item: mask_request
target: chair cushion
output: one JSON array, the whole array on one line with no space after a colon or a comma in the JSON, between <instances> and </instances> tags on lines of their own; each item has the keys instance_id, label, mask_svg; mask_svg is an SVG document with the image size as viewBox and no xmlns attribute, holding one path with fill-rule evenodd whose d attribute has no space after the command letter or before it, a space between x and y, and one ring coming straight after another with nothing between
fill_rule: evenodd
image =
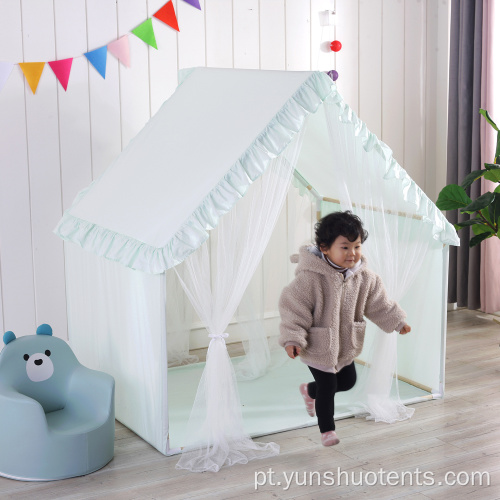
<instances>
[{"instance_id":1,"label":"chair cushion","mask_svg":"<svg viewBox=\"0 0 500 500\"><path fill-rule=\"evenodd\" d=\"M47 422L50 431L57 433L74 434L84 434L90 432L96 428L100 427L103 423L102 419L88 415L90 414L77 414L65 408L60 410L54 411L46 414Z\"/></svg>"}]
</instances>

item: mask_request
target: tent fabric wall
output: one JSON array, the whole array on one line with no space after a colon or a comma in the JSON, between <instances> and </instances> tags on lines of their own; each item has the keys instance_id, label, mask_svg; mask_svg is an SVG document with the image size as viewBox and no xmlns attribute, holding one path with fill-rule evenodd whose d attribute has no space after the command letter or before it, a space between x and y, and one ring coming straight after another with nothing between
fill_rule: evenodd
<instances>
[{"instance_id":1,"label":"tent fabric wall","mask_svg":"<svg viewBox=\"0 0 500 500\"><path fill-rule=\"evenodd\" d=\"M363 216L368 218L375 213L406 220L413 229L396 234L390 245L405 245L417 236L430 251L430 261L437 262L438 283L446 272L443 246L458 244L456 231L392 156L390 148L376 138L341 98L330 79L322 73L297 73L199 68L187 73L178 90L101 178L79 195L56 229L59 236L109 260L119 261L110 264L122 268L127 281L111 275L105 286L99 283L99 264L91 274L102 291L92 297L92 285L86 288L87 295L79 297L75 290L70 312L78 320L70 322L70 343L76 342L92 361L89 365L119 371L125 393L131 386L131 394L148 382L150 395L143 397L144 409L128 408L125 402L123 422L129 425L127 412L145 419L132 422L130 427L164 453L169 453L168 416L164 413L168 405L165 303L165 269L179 263L203 243L221 218L230 215L231 208L266 169L269 162L283 151L301 129L307 116L308 123L295 173L311 194L320 213L323 203L336 196L342 208L363 207ZM440 337L438 353L433 359L439 365L428 383L442 385L442 370L444 325L440 317L446 302L440 288L436 288L439 326L427 333ZM382 187L379 199L370 198L370 204L354 197L356 185L372 177ZM115 350L126 357L135 351L154 358L155 371L141 358L131 372L111 355ZM118 306L103 312L101 303L94 301L99 296L105 303L115 293ZM100 307L98 325L88 321L88 312ZM373 242L386 228L375 224L370 227ZM75 287L80 278L76 272L68 274L68 288ZM191 153L194 136L205 157ZM121 299L122 293L126 298L139 294L133 308ZM193 123L201 123L211 131L205 135L199 127L193 135ZM385 376L391 387L395 360ZM332 123L342 131L343 138L332 133ZM230 108L223 118L217 115L222 106ZM89 343L88 328L92 329L93 340ZM394 356L397 350L393 339L391 350ZM410 304L408 313L419 314ZM74 267L80 257L67 264ZM393 295L401 292L388 286Z\"/></svg>"}]
</instances>

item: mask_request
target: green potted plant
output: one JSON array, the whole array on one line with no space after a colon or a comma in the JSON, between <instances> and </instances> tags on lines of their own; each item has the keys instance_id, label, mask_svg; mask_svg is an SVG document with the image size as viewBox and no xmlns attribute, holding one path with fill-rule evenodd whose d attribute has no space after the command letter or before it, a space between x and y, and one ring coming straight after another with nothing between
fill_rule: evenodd
<instances>
[{"instance_id":1,"label":"green potted plant","mask_svg":"<svg viewBox=\"0 0 500 500\"><path fill-rule=\"evenodd\" d=\"M497 132L497 139L494 163L484 163L485 169L477 170L472 172L466 176L461 185L451 184L444 187L439 194L436 204L440 210L452 210L459 209L462 214L471 214L471 219L455 224L457 231L466 227L471 227L475 235L470 241L469 246L472 247L493 236L499 237L500 215L500 185L496 186L493 192L488 191L473 201L467 194L466 190L471 184L482 177L496 183L500 183L500 133L499 129L486 110L480 108L480 112L487 121Z\"/></svg>"}]
</instances>

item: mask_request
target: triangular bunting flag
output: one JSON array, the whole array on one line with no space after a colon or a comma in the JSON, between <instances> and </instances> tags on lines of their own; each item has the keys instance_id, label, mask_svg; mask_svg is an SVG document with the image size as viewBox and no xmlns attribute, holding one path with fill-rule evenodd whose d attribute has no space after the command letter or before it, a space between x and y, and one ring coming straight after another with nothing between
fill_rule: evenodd
<instances>
[{"instance_id":1,"label":"triangular bunting flag","mask_svg":"<svg viewBox=\"0 0 500 500\"><path fill-rule=\"evenodd\" d=\"M14 65L13 63L5 62L0 62L0 91L1 91L6 82L10 75L13 67Z\"/></svg>"},{"instance_id":2,"label":"triangular bunting flag","mask_svg":"<svg viewBox=\"0 0 500 500\"><path fill-rule=\"evenodd\" d=\"M130 55L128 35L124 35L117 40L108 44L107 47L109 52L112 54L127 67L130 67Z\"/></svg>"},{"instance_id":3,"label":"triangular bunting flag","mask_svg":"<svg viewBox=\"0 0 500 500\"><path fill-rule=\"evenodd\" d=\"M21 68L31 89L33 94L35 94L42 73L46 62L35 62L31 63L18 63Z\"/></svg>"},{"instance_id":4,"label":"triangular bunting flag","mask_svg":"<svg viewBox=\"0 0 500 500\"><path fill-rule=\"evenodd\" d=\"M187 3L195 7L200 10L202 10L201 9L200 5L199 0L183 0Z\"/></svg>"},{"instance_id":5,"label":"triangular bunting flag","mask_svg":"<svg viewBox=\"0 0 500 500\"><path fill-rule=\"evenodd\" d=\"M154 17L158 19L178 31L179 31L178 24L172 0L171 0L166 4L154 14Z\"/></svg>"},{"instance_id":6,"label":"triangular bunting flag","mask_svg":"<svg viewBox=\"0 0 500 500\"><path fill-rule=\"evenodd\" d=\"M90 62L101 75L104 79L105 78L106 71L107 49L106 45L102 47L91 51L84 54Z\"/></svg>"},{"instance_id":7,"label":"triangular bunting flag","mask_svg":"<svg viewBox=\"0 0 500 500\"><path fill-rule=\"evenodd\" d=\"M132 31L136 36L157 50L157 46L152 24L152 20L153 19L149 18L140 25L133 30Z\"/></svg>"},{"instance_id":8,"label":"triangular bunting flag","mask_svg":"<svg viewBox=\"0 0 500 500\"><path fill-rule=\"evenodd\" d=\"M68 82L72 65L73 58L66 59L48 62L48 63L52 70L66 92L67 88Z\"/></svg>"}]
</instances>

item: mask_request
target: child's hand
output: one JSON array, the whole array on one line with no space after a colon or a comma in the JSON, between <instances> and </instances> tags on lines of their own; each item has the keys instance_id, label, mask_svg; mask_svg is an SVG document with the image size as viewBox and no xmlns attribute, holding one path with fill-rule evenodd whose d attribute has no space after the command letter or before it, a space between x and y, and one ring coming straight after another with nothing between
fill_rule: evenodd
<instances>
[{"instance_id":1,"label":"child's hand","mask_svg":"<svg viewBox=\"0 0 500 500\"><path fill-rule=\"evenodd\" d=\"M285 349L289 357L293 359L300 354L301 348L297 346L292 345L288 345Z\"/></svg>"},{"instance_id":2,"label":"child's hand","mask_svg":"<svg viewBox=\"0 0 500 500\"><path fill-rule=\"evenodd\" d=\"M402 329L401 329L399 333L402 335L403 335L410 332L411 331L411 327L407 324L405 324Z\"/></svg>"}]
</instances>

